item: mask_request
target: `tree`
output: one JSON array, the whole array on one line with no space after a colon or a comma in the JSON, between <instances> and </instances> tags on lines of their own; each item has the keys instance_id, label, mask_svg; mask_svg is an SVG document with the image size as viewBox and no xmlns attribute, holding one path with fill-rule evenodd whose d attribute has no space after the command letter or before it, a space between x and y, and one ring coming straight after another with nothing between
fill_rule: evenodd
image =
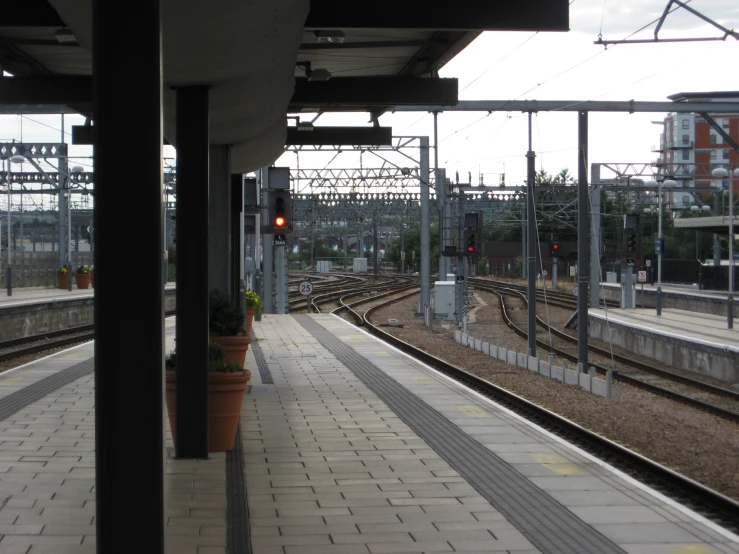
<instances>
[{"instance_id":1,"label":"tree","mask_svg":"<svg viewBox=\"0 0 739 554\"><path fill-rule=\"evenodd\" d=\"M420 230L415 229L405 231L404 238L404 246L406 254L406 267L410 267L412 259L411 253L415 251L416 255L416 259L420 259L421 243ZM393 263L400 267L401 258L400 255L400 249L401 243L400 238L396 238L390 245L385 254L385 260ZM438 259L440 255L439 237L438 226L432 225L430 228L430 255L431 259Z\"/></svg>"}]
</instances>

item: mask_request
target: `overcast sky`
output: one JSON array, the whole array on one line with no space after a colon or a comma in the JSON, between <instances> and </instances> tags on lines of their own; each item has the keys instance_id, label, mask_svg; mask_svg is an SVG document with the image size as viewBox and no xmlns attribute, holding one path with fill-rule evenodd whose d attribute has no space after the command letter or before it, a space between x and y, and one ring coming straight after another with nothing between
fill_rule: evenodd
<instances>
[{"instance_id":1,"label":"overcast sky","mask_svg":"<svg viewBox=\"0 0 739 554\"><path fill-rule=\"evenodd\" d=\"M573 0L570 9L570 33L484 33L441 71L441 76L459 78L461 100L526 100L667 100L667 96L678 92L739 90L739 41L730 38L725 41L610 46L607 50L593 43L600 33L607 40L623 39L660 16L668 0ZM505 167L507 184L521 184L526 174L527 122L525 113L447 113L439 115L439 162L449 175L471 173L476 183L479 171L485 175L485 183L496 184ZM649 162L658 156L650 151L651 145L658 144L661 127L649 122L663 119L663 114L591 114L589 120L590 135L589 146L590 162ZM541 113L534 116L533 141L538 166L553 174L564 168L577 172L577 113ZM56 142L60 140L60 116L0 116L0 141L19 140ZM661 38L721 36L721 32L681 8L669 16L660 34ZM383 126L392 126L395 135L428 135L433 143L433 116L420 113L385 114L380 121ZM739 29L739 2L735 0L692 0L688 5L730 29ZM324 167L332 155L303 153L298 160L294 154L285 154L276 164L319 168ZM367 125L367 114L325 115L316 123L323 125ZM332 167L354 167L359 161L353 154L343 154L332 163ZM90 156L90 147L70 147L71 155ZM80 116L65 116L67 127L84 122ZM651 38L653 25L631 38ZM71 163L91 164L91 159L79 159ZM165 147L165 156L174 156L174 149ZM364 157L364 167L378 165ZM135 146L130 160L135 164Z\"/></svg>"}]
</instances>

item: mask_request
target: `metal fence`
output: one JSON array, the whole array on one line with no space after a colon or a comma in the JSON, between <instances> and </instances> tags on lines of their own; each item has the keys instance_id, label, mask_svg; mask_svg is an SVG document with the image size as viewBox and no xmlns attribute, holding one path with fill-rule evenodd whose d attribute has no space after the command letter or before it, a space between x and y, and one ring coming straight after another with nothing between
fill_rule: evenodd
<instances>
[{"instance_id":1,"label":"metal fence","mask_svg":"<svg viewBox=\"0 0 739 554\"><path fill-rule=\"evenodd\" d=\"M57 286L57 271L59 267L58 252L11 252L12 276L12 287L52 287ZM72 268L75 269L82 265L91 266L93 262L93 252L72 252ZM0 262L0 287L7 288L7 257Z\"/></svg>"}]
</instances>

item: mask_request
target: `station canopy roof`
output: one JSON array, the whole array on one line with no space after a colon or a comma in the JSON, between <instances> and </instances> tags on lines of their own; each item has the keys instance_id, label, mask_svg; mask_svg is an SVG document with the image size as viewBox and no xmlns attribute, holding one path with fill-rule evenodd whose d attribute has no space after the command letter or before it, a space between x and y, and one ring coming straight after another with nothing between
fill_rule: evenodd
<instances>
[{"instance_id":1,"label":"station canopy roof","mask_svg":"<svg viewBox=\"0 0 739 554\"><path fill-rule=\"evenodd\" d=\"M285 145L287 112L340 110L369 111L376 117L398 103L427 104L427 96L436 94L443 103L456 102L456 81L437 80L439 70L484 30L523 31L568 31L568 0L461 0L447 4L376 0L365 3L337 0L163 0L164 138L175 147L175 86L208 84L210 88L211 143L232 145L232 169L234 173L252 171L277 159ZM4 4L0 14L0 65L15 76L92 75L92 0L25 0ZM7 101L0 85L0 113L40 113L79 112L94 119L91 90L73 101L55 102L52 97L40 102ZM120 28L121 45L136 40L136 28ZM137 78L133 75L122 75L121 80Z\"/></svg>"},{"instance_id":2,"label":"station canopy roof","mask_svg":"<svg viewBox=\"0 0 739 554\"><path fill-rule=\"evenodd\" d=\"M688 229L719 234L724 235L728 235L729 231L729 222L730 218L727 216L710 216L706 217L684 218L678 218L673 220L674 228ZM735 233L739 232L739 227L737 227L739 220L735 215L734 221Z\"/></svg>"}]
</instances>

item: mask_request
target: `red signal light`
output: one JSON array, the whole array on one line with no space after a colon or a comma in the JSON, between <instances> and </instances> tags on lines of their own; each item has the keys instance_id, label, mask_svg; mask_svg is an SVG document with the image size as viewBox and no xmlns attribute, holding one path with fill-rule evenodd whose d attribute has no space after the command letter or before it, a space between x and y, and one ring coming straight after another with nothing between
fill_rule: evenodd
<instances>
[{"instance_id":1,"label":"red signal light","mask_svg":"<svg viewBox=\"0 0 739 554\"><path fill-rule=\"evenodd\" d=\"M275 220L275 226L278 227L284 227L285 223L285 218L280 216L277 216Z\"/></svg>"},{"instance_id":2,"label":"red signal light","mask_svg":"<svg viewBox=\"0 0 739 554\"><path fill-rule=\"evenodd\" d=\"M475 247L473 246L469 246L468 248L468 252L473 253L475 252Z\"/></svg>"},{"instance_id":3,"label":"red signal light","mask_svg":"<svg viewBox=\"0 0 739 554\"><path fill-rule=\"evenodd\" d=\"M553 246L553 250L557 251L559 249L559 245L558 244L554 244Z\"/></svg>"}]
</instances>

